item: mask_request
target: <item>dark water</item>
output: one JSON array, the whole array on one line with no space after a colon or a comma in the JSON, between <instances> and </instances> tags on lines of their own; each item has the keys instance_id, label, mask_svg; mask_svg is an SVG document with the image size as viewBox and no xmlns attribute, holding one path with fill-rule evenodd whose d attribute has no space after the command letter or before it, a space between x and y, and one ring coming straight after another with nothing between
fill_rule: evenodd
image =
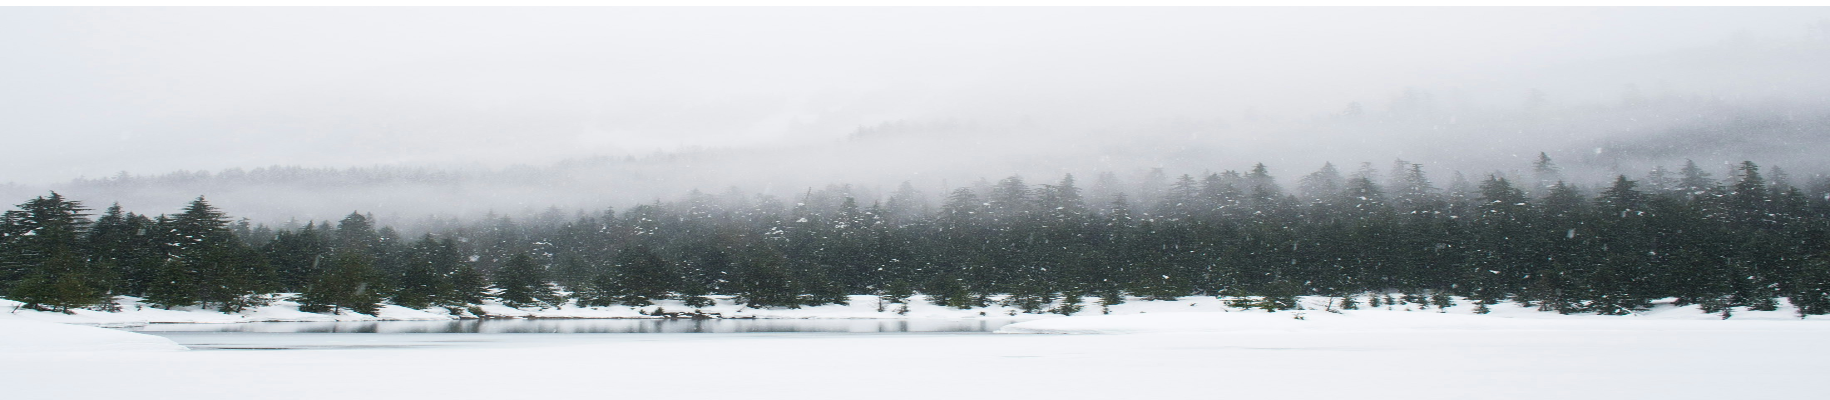
<instances>
[{"instance_id":1,"label":"dark water","mask_svg":"<svg viewBox=\"0 0 1830 400\"><path fill-rule=\"evenodd\" d=\"M154 324L128 329L165 337L194 350L352 350L386 348L508 347L623 341L668 340L687 340L752 337L759 339L798 337L809 335L906 334L973 334L990 332L1016 321L1002 319L964 320L917 319L911 320L771 319L676 320L672 319L494 319L490 320L338 322L274 322L223 324Z\"/></svg>"}]
</instances>

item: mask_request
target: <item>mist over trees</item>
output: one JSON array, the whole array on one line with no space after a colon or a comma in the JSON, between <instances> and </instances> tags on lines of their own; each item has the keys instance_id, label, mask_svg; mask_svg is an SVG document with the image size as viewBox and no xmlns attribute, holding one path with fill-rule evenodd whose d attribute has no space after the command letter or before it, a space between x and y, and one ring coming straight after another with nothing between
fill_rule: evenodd
<instances>
[{"instance_id":1,"label":"mist over trees","mask_svg":"<svg viewBox=\"0 0 1830 400\"><path fill-rule=\"evenodd\" d=\"M24 9L0 15L0 32L24 38L7 49L32 63L8 64L0 114L11 134L0 198L20 200L0 218L0 295L43 309L106 308L117 295L161 306L239 310L292 293L306 311L367 313L381 304L458 310L487 300L519 307L706 304L725 295L756 308L830 304L861 293L968 308L999 301L1028 312L1061 312L1138 297L1251 296L1240 306L1282 308L1301 295L1380 294L1367 300L1446 303L1450 295L1563 312L1628 313L1663 297L1728 315L1729 307L1772 308L1784 297L1808 314L1826 311L1830 144L1830 25L1822 9L1588 9L971 8L967 9L391 9L351 13L333 10Z\"/></svg>"},{"instance_id":2,"label":"mist over trees","mask_svg":"<svg viewBox=\"0 0 1830 400\"><path fill-rule=\"evenodd\" d=\"M520 307L647 305L662 298L709 304L708 295L724 294L753 307L794 307L847 302L847 295L874 294L900 300L919 292L938 304L965 308L996 300L1031 313L1081 306L1088 297L1109 305L1126 297L1255 296L1261 307L1278 308L1297 295L1355 296L1370 293L1468 297L1482 309L1505 301L1561 313L1626 314L1666 297L1728 316L1731 306L1770 311L1785 297L1804 314L1830 313L1830 178L1801 179L1746 161L1719 178L1694 163L1596 182L1567 180L1558 161L1541 152L1523 173L1431 175L1418 164L1398 159L1389 166L1324 164L1311 173L1284 172L1262 163L1243 171L1180 173L1158 169L1135 181L1114 176L1009 177L956 187L936 202L910 185L870 198L842 184L782 197L744 192L702 193L615 210L552 210L528 220L499 216L426 227L413 239L363 213L280 228L234 221L200 197L174 215L147 216L113 206L98 214L82 202L53 193L21 202L0 221L0 295L46 309L105 306L114 295L141 296L150 304L237 309L259 303L275 292L294 293L311 310L371 312L384 301L411 307L463 307L489 298ZM1300 175L1290 187L1278 175Z\"/></svg>"},{"instance_id":3,"label":"mist over trees","mask_svg":"<svg viewBox=\"0 0 1830 400\"><path fill-rule=\"evenodd\" d=\"M1485 171L1498 165L1459 165L1456 159L1490 160L1510 152L1547 151L1575 169L1579 153L1606 146L1570 143L1634 138L1682 125L1705 131L1757 130L1760 124L1725 124L1746 109L1758 120L1810 119L1822 109L1830 42L1822 8L1461 9L1457 8L1139 8L768 9L387 9L383 10L19 9L0 15L0 32L21 39L6 49L31 63L7 64L0 120L11 121L13 145L59 151L21 152L0 160L1 179L34 186L0 198L27 198L53 188L77 197L118 199L131 208L175 208L202 192L233 213L269 222L266 209L243 208L234 194L184 187L158 203L46 185L77 177L151 176L177 170L218 172L277 165L311 167L535 165L606 155L616 159L707 147L745 152L793 147L762 170L677 162L664 169L704 168L708 177L753 170L746 178L873 171L884 176L809 176L802 182L777 181L776 188L801 188L835 182L892 186L907 179L932 192L941 178L957 181L1002 174L1055 176L1105 154L1120 164L1097 170L1243 168L1247 160L1299 166L1398 157L1452 170ZM975 168L960 176L908 175L950 163L909 164L895 153L840 151L823 145L866 128L903 124L916 132L954 123L970 136L1019 136L976 143L931 143L915 148L964 155L993 151L1015 157L945 157ZM685 177L615 175L617 185L580 185L608 192L642 192L607 204L559 204L579 208L621 207L690 190L693 186L648 187L626 184L649 179L720 189L734 183ZM1085 153L1123 140L1085 140L1114 134L1184 140L1228 152L1177 163L1177 140L1109 154ZM1668 154L1659 164L1690 158L1706 164L1752 160L1804 168L1804 163L1771 154ZM352 207L391 216L388 199L357 196L366 202L311 211L331 220ZM837 166L774 167L787 161L832 160ZM1030 163L1037 152L1065 157L1076 163ZM1623 165L1616 173L1636 174L1650 166ZM1436 148L1453 148L1464 154L1433 154Z\"/></svg>"},{"instance_id":4,"label":"mist over trees","mask_svg":"<svg viewBox=\"0 0 1830 400\"><path fill-rule=\"evenodd\" d=\"M595 156L505 167L394 164L341 168L288 165L79 178L63 184L0 185L0 195L25 199L53 189L71 196L112 199L132 208L174 207L204 193L236 215L272 225L292 220L333 220L356 208L398 225L428 216L474 218L491 212L529 218L552 206L570 209L626 208L697 189L720 193L732 190L786 197L810 187L849 182L861 197L879 197L908 182L933 202L954 189L994 175L1057 176L1068 172L1088 178L1109 170L1130 181L1142 180L1153 167L1177 171L1244 170L1252 159L1283 165L1317 165L1334 160L1350 170L1370 154L1392 154L1435 171L1492 171L1531 177L1530 163L1539 150L1559 159L1562 177L1599 182L1617 175L1637 176L1659 165L1671 167L1692 159L1712 174L1727 174L1729 164L1749 159L1785 166L1804 177L1830 170L1816 150L1830 147L1822 128L1830 123L1821 98L1721 96L1611 84L1594 98L1567 92L1515 92L1516 102L1485 103L1424 89L1406 89L1386 100L1355 102L1338 112L1295 117L1210 116L1080 124L1069 119L1005 118L946 118L899 120L855 127L844 139L809 144L696 148L623 156Z\"/></svg>"}]
</instances>

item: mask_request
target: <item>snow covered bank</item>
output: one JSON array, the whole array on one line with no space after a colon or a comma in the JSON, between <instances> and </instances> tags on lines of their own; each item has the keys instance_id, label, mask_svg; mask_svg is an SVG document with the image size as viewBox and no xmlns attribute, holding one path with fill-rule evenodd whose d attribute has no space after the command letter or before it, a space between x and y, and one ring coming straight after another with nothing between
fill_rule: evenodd
<instances>
[{"instance_id":1,"label":"snow covered bank","mask_svg":"<svg viewBox=\"0 0 1830 400\"><path fill-rule=\"evenodd\" d=\"M907 305L891 303L880 306L876 296L858 295L851 297L849 306L833 304L799 308L750 308L738 304L728 296L712 296L717 304L707 307L689 307L679 300L662 300L645 307L612 306L604 307L580 307L570 303L562 307L520 308L508 307L492 300L473 307L489 318L658 318L657 313L698 311L724 318L789 319L895 319L1038 318L1043 316L1020 313L1017 309L1000 305L962 310L929 304L919 296ZM78 309L69 314L23 309L20 302L0 298L0 319L12 318L73 324L104 326L136 326L151 323L215 323L446 320L479 317L467 309L454 314L446 309L434 308L419 310L385 304L374 316L346 311L339 313L314 313L300 311L298 303L286 299L288 294L275 295L268 305L251 307L235 314L198 307L181 307L168 310L143 303L138 298L122 296L117 302L121 311L113 312ZM1165 304L1161 307L1186 307L1184 304Z\"/></svg>"},{"instance_id":2,"label":"snow covered bank","mask_svg":"<svg viewBox=\"0 0 1830 400\"><path fill-rule=\"evenodd\" d=\"M687 307L679 300L663 300L646 307L581 307L569 303L561 307L512 308L490 300L473 308L484 316L498 318L659 318L655 314L697 311L725 318L792 319L1056 319L1064 316L1057 314L1026 314L1013 307L995 304L985 307L958 309L934 305L919 295L906 304L879 304L876 296L858 295L850 297L850 304L797 308L751 308L738 305L730 296L712 296L717 304L707 307ZM137 298L123 297L118 300L119 313L78 309L68 314L21 309L19 302L0 299L0 319L10 318L100 326L133 326L155 323L325 322L344 321L448 320L477 317L469 308L456 313L438 308L419 310L392 305L383 305L375 315L352 313L314 313L299 311L299 304L275 294L269 304L231 313L196 307L185 307L167 310L142 303ZM1492 305L1489 314L1476 315L1474 305L1463 299L1454 299L1455 305L1445 310L1413 304L1399 304L1345 312L1349 315L1414 314L1477 316L1481 322L1496 319L1543 319L1547 320L1599 318L1615 320L1663 319L1721 321L1721 315L1702 312L1698 306L1675 307L1665 302L1632 316L1563 315L1508 303ZM1150 301L1134 298L1106 308L1088 301L1072 316L1187 314L1246 315L1265 312L1228 307L1220 298L1193 296L1171 301ZM1799 320L1794 310L1782 300L1777 311L1734 309L1731 321L1768 320ZM1300 329L1334 323L1324 310L1330 299L1325 297L1303 297L1301 301L1313 324L1291 325ZM1287 324L1294 316L1275 312L1276 317L1231 316L1229 320L1262 319L1264 324ZM1140 323L1159 327L1138 329L1161 331L1174 324L1198 324L1196 320ZM1013 328L1079 331L1082 327L1042 324ZM1452 319L1411 319L1404 323L1462 324ZM1355 326L1391 322L1370 322L1364 317L1338 322ZM1236 330L1245 328L1202 328L1190 325L1174 325L1197 331ZM1114 321L1168 321L1158 316L1133 319L1118 319ZM1110 327L1095 330L1128 331L1133 328ZM1830 320L1827 316L1811 316L1808 320ZM1267 325L1256 329L1288 329Z\"/></svg>"},{"instance_id":3,"label":"snow covered bank","mask_svg":"<svg viewBox=\"0 0 1830 400\"><path fill-rule=\"evenodd\" d=\"M997 306L964 310L932 305L918 297L907 305L907 312L901 312L903 304L886 303L879 312L878 297L865 295L850 296L847 305L832 304L798 308L753 308L742 306L729 296L707 296L715 300L715 305L704 307L688 307L680 300L658 300L654 305L639 307L618 306L596 307L580 307L575 305L553 308L511 308L492 301L478 307L491 316L526 318L658 318L653 315L665 312L684 312L697 311L726 318L791 319L913 319L942 318L947 319L989 317L1009 318L1017 310L1007 307Z\"/></svg>"},{"instance_id":4,"label":"snow covered bank","mask_svg":"<svg viewBox=\"0 0 1830 400\"><path fill-rule=\"evenodd\" d=\"M1301 300L1306 309L1269 312L1257 310L1223 309L1218 312L1149 312L1144 310L1120 315L1086 315L1021 322L1003 327L997 333L1107 334L1162 333L1377 331L1426 330L1485 330L1704 329L1820 329L1830 333L1830 319L1820 315L1801 319L1790 306L1783 304L1774 311L1751 311L1737 308L1730 319L1725 320L1718 314L1704 313L1697 305L1673 306L1668 300L1656 302L1652 308L1632 315L1559 314L1507 303L1491 305L1488 313L1480 314L1465 299L1457 299L1449 309L1423 308L1414 303L1336 312L1325 311L1328 298L1306 297ZM1177 308L1158 306L1156 311L1185 311Z\"/></svg>"},{"instance_id":5,"label":"snow covered bank","mask_svg":"<svg viewBox=\"0 0 1830 400\"><path fill-rule=\"evenodd\" d=\"M138 298L123 296L116 301L121 311L116 312L76 309L69 314L42 311L20 308L21 302L0 298L0 319L17 319L110 327L133 326L155 323L230 323L284 321L364 321L387 320L444 320L457 318L442 310L416 310L393 305L384 305L376 315L359 314L347 312L340 314L300 312L298 303L285 300L275 300L270 305L249 308L237 313L227 313L217 310L198 307L179 307L168 310L143 303Z\"/></svg>"},{"instance_id":6,"label":"snow covered bank","mask_svg":"<svg viewBox=\"0 0 1830 400\"><path fill-rule=\"evenodd\" d=\"M1742 320L1736 321L1590 316L1586 318L1561 319L1510 318L1501 316L1375 310L1335 313L1312 311L1197 313L1176 313L1069 317L1020 322L1000 328L997 333L1090 334L1270 332L1449 331L1490 330L1562 330L1721 329L1759 329L1792 328L1815 329L1830 332L1830 323L1822 320L1808 321Z\"/></svg>"},{"instance_id":7,"label":"snow covered bank","mask_svg":"<svg viewBox=\"0 0 1830 400\"><path fill-rule=\"evenodd\" d=\"M0 353L82 351L118 352L123 351L161 351L184 350L186 348L162 337L102 328L15 319L0 319Z\"/></svg>"}]
</instances>

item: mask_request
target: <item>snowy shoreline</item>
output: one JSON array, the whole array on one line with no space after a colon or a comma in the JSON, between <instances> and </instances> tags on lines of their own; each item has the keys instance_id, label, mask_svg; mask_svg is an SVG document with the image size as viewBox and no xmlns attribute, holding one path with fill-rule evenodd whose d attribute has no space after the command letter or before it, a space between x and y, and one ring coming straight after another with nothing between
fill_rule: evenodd
<instances>
[{"instance_id":1,"label":"snowy shoreline","mask_svg":"<svg viewBox=\"0 0 1830 400\"><path fill-rule=\"evenodd\" d=\"M662 300L645 307L614 306L602 307L582 307L569 304L563 307L517 308L490 301L464 309L412 309L394 305L383 305L375 314L362 314L346 311L339 313L318 313L299 311L299 304L279 294L266 305L250 307L239 312L229 313L194 306L165 309L143 303L137 298L123 296L115 302L121 311L111 312L82 309L72 310L69 314L26 309L17 301L0 298L0 320L9 318L105 327L127 327L151 324L222 324L272 322L343 322L517 319L746 319L845 319L868 320L919 319L1034 319L1060 315L1023 314L1013 308L996 305L964 310L936 306L919 300L909 303L906 312L897 312L902 304L888 304L879 312L876 296L852 296L850 305L826 305L793 309L781 308L751 308L739 305L727 296L712 296L717 304L706 307L688 307L678 300Z\"/></svg>"},{"instance_id":2,"label":"snowy shoreline","mask_svg":"<svg viewBox=\"0 0 1830 400\"><path fill-rule=\"evenodd\" d=\"M715 306L693 308L675 300L661 300L650 306L579 307L513 308L491 301L464 309L411 309L395 305L384 305L375 314L303 312L284 295L274 295L269 304L231 313L196 307L184 307L167 310L142 303L137 298L123 297L116 301L121 311L74 310L69 314L23 309L18 301L0 299L0 319L19 319L107 327L127 327L151 324L222 324L268 322L326 322L423 321L485 319L843 319L863 320L952 319L1056 320L1069 315L1024 313L1013 307L996 304L970 309L959 309L933 305L919 295L905 304L878 304L877 296L853 295L848 305L827 305L799 308L751 308L738 305L728 296L714 296ZM1655 302L1654 307L1631 315L1559 314L1506 303L1491 306L1489 314L1476 314L1472 302L1457 298L1448 310L1416 304L1401 304L1344 312L1351 315L1404 314L1448 314L1484 320L1608 319L1631 320L1724 320L1717 314L1705 313L1696 305L1677 307L1666 301ZM1146 314L1187 313L1237 313L1279 315L1278 319L1293 319L1298 315L1315 316L1321 325L1341 315L1327 311L1328 297L1302 297L1303 309L1271 313L1230 307L1216 297L1185 297L1179 300L1155 301L1132 298L1123 303L1103 308L1095 304L1086 305L1072 317L1100 316L1115 317ZM1799 317L1793 308L1781 299L1779 308L1770 312L1735 309L1729 321L1766 320L1830 320L1824 316Z\"/></svg>"}]
</instances>

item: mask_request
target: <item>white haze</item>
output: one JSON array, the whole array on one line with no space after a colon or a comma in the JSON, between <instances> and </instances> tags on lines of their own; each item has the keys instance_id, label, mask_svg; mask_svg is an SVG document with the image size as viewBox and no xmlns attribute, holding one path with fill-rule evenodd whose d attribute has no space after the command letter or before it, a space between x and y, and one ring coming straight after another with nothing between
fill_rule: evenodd
<instances>
[{"instance_id":1,"label":"white haze","mask_svg":"<svg viewBox=\"0 0 1830 400\"><path fill-rule=\"evenodd\" d=\"M688 190L762 192L785 198L830 184L852 184L868 198L909 180L928 194L1019 173L1039 184L1073 172L1085 182L1107 170L1131 181L1153 166L1174 174L1243 169L1262 161L1288 181L1331 161L1347 172L1367 161L1384 170L1395 157L1425 164L1441 185L1454 170L1474 174L1521 169L1543 150L1586 181L1694 159L1708 166L1747 158L1801 172L1822 172L1830 98L1830 10L1819 8L547 8L41 8L0 10L0 133L4 138L0 193L15 202L47 190L149 213L169 212L201 193L233 214L265 221L332 218L355 208L401 219L562 208L596 209L678 197ZM466 178L283 182L224 179L271 166L449 173ZM168 179L128 187L67 181L127 174L149 176L178 171L210 171L219 178L202 183Z\"/></svg>"}]
</instances>

